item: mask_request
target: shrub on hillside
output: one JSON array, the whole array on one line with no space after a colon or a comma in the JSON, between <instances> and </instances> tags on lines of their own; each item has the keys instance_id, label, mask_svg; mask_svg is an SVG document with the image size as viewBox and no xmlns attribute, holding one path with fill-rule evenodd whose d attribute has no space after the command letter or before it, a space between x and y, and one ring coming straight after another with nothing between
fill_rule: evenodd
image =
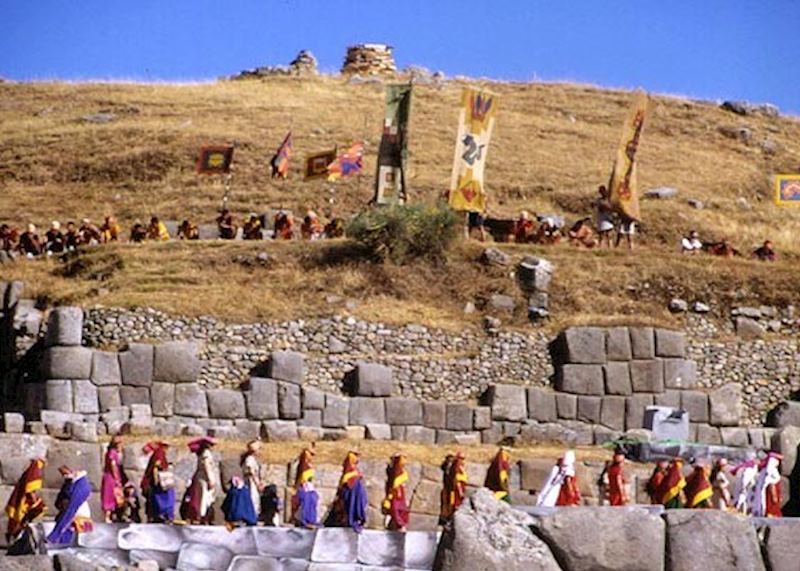
<instances>
[{"instance_id":1,"label":"shrub on hillside","mask_svg":"<svg viewBox=\"0 0 800 571\"><path fill-rule=\"evenodd\" d=\"M347 229L347 236L365 246L374 258L380 260L389 260L398 264L404 264L414 259L443 260L446 252L460 231L459 219L455 213L445 206L428 206L420 204L375 208L362 212L351 221Z\"/></svg>"}]
</instances>

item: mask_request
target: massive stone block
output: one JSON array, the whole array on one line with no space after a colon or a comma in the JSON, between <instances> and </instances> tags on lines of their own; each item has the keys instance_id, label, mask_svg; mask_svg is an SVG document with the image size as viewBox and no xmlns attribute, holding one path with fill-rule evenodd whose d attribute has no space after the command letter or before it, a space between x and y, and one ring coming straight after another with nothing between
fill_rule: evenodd
<instances>
[{"instance_id":1,"label":"massive stone block","mask_svg":"<svg viewBox=\"0 0 800 571\"><path fill-rule=\"evenodd\" d=\"M792 401L785 401L773 409L770 413L768 418L771 426L777 427L792 426L800 426L800 402Z\"/></svg>"},{"instance_id":2,"label":"massive stone block","mask_svg":"<svg viewBox=\"0 0 800 571\"><path fill-rule=\"evenodd\" d=\"M322 427L322 418L323 410L303 410L301 418L297 422L298 426L307 427Z\"/></svg>"},{"instance_id":3,"label":"massive stone block","mask_svg":"<svg viewBox=\"0 0 800 571\"><path fill-rule=\"evenodd\" d=\"M639 392L660 393L664 391L663 370L663 365L659 359L630 361L631 384L634 392Z\"/></svg>"},{"instance_id":4,"label":"massive stone block","mask_svg":"<svg viewBox=\"0 0 800 571\"><path fill-rule=\"evenodd\" d=\"M423 402L423 423L425 427L436 429L444 429L446 426L446 406L444 402Z\"/></svg>"},{"instance_id":5,"label":"massive stone block","mask_svg":"<svg viewBox=\"0 0 800 571\"><path fill-rule=\"evenodd\" d=\"M91 374L91 380L94 384L99 386L110 385L117 385L121 384L121 376L118 355L116 352L106 352L97 350L93 352Z\"/></svg>"},{"instance_id":6,"label":"massive stone block","mask_svg":"<svg viewBox=\"0 0 800 571\"><path fill-rule=\"evenodd\" d=\"M696 424L697 430L696 441L700 443L707 444L721 445L722 443L721 434L719 428L710 426L706 424Z\"/></svg>"},{"instance_id":7,"label":"massive stone block","mask_svg":"<svg viewBox=\"0 0 800 571\"><path fill-rule=\"evenodd\" d=\"M629 327L631 342L632 355L634 359L653 359L655 356L655 339L653 327Z\"/></svg>"},{"instance_id":8,"label":"massive stone block","mask_svg":"<svg viewBox=\"0 0 800 571\"><path fill-rule=\"evenodd\" d=\"M619 396L605 396L602 400L600 419L601 424L611 429L619 431L624 431L625 427L626 409L626 401L625 397Z\"/></svg>"},{"instance_id":9,"label":"massive stone block","mask_svg":"<svg viewBox=\"0 0 800 571\"><path fill-rule=\"evenodd\" d=\"M46 339L46 346L50 347L55 346L80 346L82 341L83 311L80 307L58 307L51 310L48 320Z\"/></svg>"},{"instance_id":10,"label":"massive stone block","mask_svg":"<svg viewBox=\"0 0 800 571\"><path fill-rule=\"evenodd\" d=\"M555 388L560 391L577 394L590 395L595 395L599 396L603 394L604 384L603 367L600 365L567 364L562 367L556 376Z\"/></svg>"},{"instance_id":11,"label":"massive stone block","mask_svg":"<svg viewBox=\"0 0 800 571\"><path fill-rule=\"evenodd\" d=\"M764 544L765 548L765 556L768 567L771 571L796 571L800 563L800 541L797 540L800 535L800 522L793 521L789 523L784 521L782 525L769 526L766 531Z\"/></svg>"},{"instance_id":12,"label":"massive stone block","mask_svg":"<svg viewBox=\"0 0 800 571\"><path fill-rule=\"evenodd\" d=\"M602 397L584 396L579 396L577 406L577 420L589 423L596 423L600 422Z\"/></svg>"},{"instance_id":13,"label":"massive stone block","mask_svg":"<svg viewBox=\"0 0 800 571\"><path fill-rule=\"evenodd\" d=\"M326 428L345 428L349 422L349 403L348 399L330 394L325 394L325 406L322 417L322 426Z\"/></svg>"},{"instance_id":14,"label":"massive stone block","mask_svg":"<svg viewBox=\"0 0 800 571\"><path fill-rule=\"evenodd\" d=\"M276 420L268 420L263 422L264 433L267 440L271 442L293 441L298 439L297 425L294 421Z\"/></svg>"},{"instance_id":15,"label":"massive stone block","mask_svg":"<svg viewBox=\"0 0 800 571\"><path fill-rule=\"evenodd\" d=\"M349 424L354 425L381 424L385 423L385 413L384 400L379 398L359 397L350 398ZM471 425L471 415L470 417L470 427Z\"/></svg>"},{"instance_id":16,"label":"massive stone block","mask_svg":"<svg viewBox=\"0 0 800 571\"><path fill-rule=\"evenodd\" d=\"M654 395L654 404L657 406L661 406L673 408L681 408L681 390L666 389L664 393Z\"/></svg>"},{"instance_id":17,"label":"massive stone block","mask_svg":"<svg viewBox=\"0 0 800 571\"><path fill-rule=\"evenodd\" d=\"M56 411L67 412L73 412L72 381L68 380L47 380L45 383L45 405L47 409Z\"/></svg>"},{"instance_id":18,"label":"massive stone block","mask_svg":"<svg viewBox=\"0 0 800 571\"><path fill-rule=\"evenodd\" d=\"M559 337L560 349L563 353L564 362L575 364L602 364L606 362L606 345L605 330L595 327L570 327L561 333Z\"/></svg>"},{"instance_id":19,"label":"massive stone block","mask_svg":"<svg viewBox=\"0 0 800 571\"><path fill-rule=\"evenodd\" d=\"M238 390L224 389L211 389L206 392L210 416L214 418L234 419L238 418L242 418L246 416L244 395Z\"/></svg>"},{"instance_id":20,"label":"massive stone block","mask_svg":"<svg viewBox=\"0 0 800 571\"><path fill-rule=\"evenodd\" d=\"M245 392L246 400L247 414L248 418L256 420L266 420L277 419L279 415L278 405L277 384L274 380L270 379L252 377L249 381L249 389Z\"/></svg>"},{"instance_id":21,"label":"massive stone block","mask_svg":"<svg viewBox=\"0 0 800 571\"><path fill-rule=\"evenodd\" d=\"M76 346L64 347L59 346L57 347L51 347L44 351L42 362L42 374L45 379L86 379L90 378L92 361L92 351L88 348Z\"/></svg>"},{"instance_id":22,"label":"massive stone block","mask_svg":"<svg viewBox=\"0 0 800 571\"><path fill-rule=\"evenodd\" d=\"M630 370L630 366L628 362L615 362L609 361L603 368L605 388L605 392L608 394L626 396L632 393L632 388Z\"/></svg>"},{"instance_id":23,"label":"massive stone block","mask_svg":"<svg viewBox=\"0 0 800 571\"><path fill-rule=\"evenodd\" d=\"M386 415L386 422L392 425L421 425L423 420L422 403L417 399L401 397L392 397L385 399Z\"/></svg>"},{"instance_id":24,"label":"massive stone block","mask_svg":"<svg viewBox=\"0 0 800 571\"><path fill-rule=\"evenodd\" d=\"M316 563L331 563L354 564L357 562L358 550L358 535L351 528L322 528L317 531L311 556L311 560Z\"/></svg>"},{"instance_id":25,"label":"massive stone block","mask_svg":"<svg viewBox=\"0 0 800 571\"><path fill-rule=\"evenodd\" d=\"M352 392L353 396L376 397L391 396L393 389L393 378L392 369L386 366L374 363L366 363L360 362L353 373Z\"/></svg>"},{"instance_id":26,"label":"massive stone block","mask_svg":"<svg viewBox=\"0 0 800 571\"><path fill-rule=\"evenodd\" d=\"M439 540L439 534L434 531L409 531L405 533L404 561L401 566L407 569L432 569Z\"/></svg>"},{"instance_id":27,"label":"massive stone block","mask_svg":"<svg viewBox=\"0 0 800 571\"><path fill-rule=\"evenodd\" d=\"M175 396L176 385L172 383L157 382L152 384L150 388L152 412L154 416L165 417L169 417L174 414Z\"/></svg>"},{"instance_id":28,"label":"massive stone block","mask_svg":"<svg viewBox=\"0 0 800 571\"><path fill-rule=\"evenodd\" d=\"M224 547L211 545L204 543L186 542L181 546L178 558L177 568L183 570L198 570L212 569L227 570L234 556L233 552Z\"/></svg>"},{"instance_id":29,"label":"massive stone block","mask_svg":"<svg viewBox=\"0 0 800 571\"><path fill-rule=\"evenodd\" d=\"M297 384L301 384L304 376L304 356L300 353L293 351L275 351L271 353L268 365L268 374L270 378Z\"/></svg>"},{"instance_id":30,"label":"massive stone block","mask_svg":"<svg viewBox=\"0 0 800 571\"><path fill-rule=\"evenodd\" d=\"M154 367L153 380L157 381L183 383L191 383L196 382L202 366L201 362L197 356L198 348L194 342L176 341L160 344L155 347Z\"/></svg>"},{"instance_id":31,"label":"massive stone block","mask_svg":"<svg viewBox=\"0 0 800 571\"><path fill-rule=\"evenodd\" d=\"M253 528L258 554L276 557L283 557L310 560L315 537L315 531L306 529L290 528L259 528Z\"/></svg>"},{"instance_id":32,"label":"massive stone block","mask_svg":"<svg viewBox=\"0 0 800 571\"><path fill-rule=\"evenodd\" d=\"M151 400L149 388L142 386L132 386L124 385L120 387L121 401L123 405L128 406L135 404L150 404Z\"/></svg>"},{"instance_id":33,"label":"massive stone block","mask_svg":"<svg viewBox=\"0 0 800 571\"><path fill-rule=\"evenodd\" d=\"M133 386L148 386L153 382L154 368L154 349L152 345L139 343L132 343L128 345L127 350L119 353L118 357L121 375L122 384Z\"/></svg>"},{"instance_id":34,"label":"massive stone block","mask_svg":"<svg viewBox=\"0 0 800 571\"><path fill-rule=\"evenodd\" d=\"M717 510L668 510L664 516L667 526L666 554L667 570L674 571L687 569L710 570L719 570L764 571L764 567L754 526L747 518Z\"/></svg>"},{"instance_id":35,"label":"massive stone block","mask_svg":"<svg viewBox=\"0 0 800 571\"><path fill-rule=\"evenodd\" d=\"M611 327L606 330L606 347L607 357L609 361L628 361L632 359L632 353L630 337L630 333L627 327Z\"/></svg>"},{"instance_id":36,"label":"massive stone block","mask_svg":"<svg viewBox=\"0 0 800 571\"><path fill-rule=\"evenodd\" d=\"M298 385L285 382L280 382L278 385L278 403L279 415L281 419L286 419L293 420L301 417L301 401L300 388Z\"/></svg>"},{"instance_id":37,"label":"massive stone block","mask_svg":"<svg viewBox=\"0 0 800 571\"><path fill-rule=\"evenodd\" d=\"M656 355L660 357L684 358L686 354L686 342L685 335L681 332L663 329L655 329L655 347Z\"/></svg>"},{"instance_id":38,"label":"massive stone block","mask_svg":"<svg viewBox=\"0 0 800 571\"><path fill-rule=\"evenodd\" d=\"M478 406L473 409L473 430L482 430L490 428L492 424L491 409L485 406Z\"/></svg>"},{"instance_id":39,"label":"massive stone block","mask_svg":"<svg viewBox=\"0 0 800 571\"><path fill-rule=\"evenodd\" d=\"M524 387L517 385L499 384L489 385L483 399L483 404L492 407L492 419L496 420L515 421L521 421L527 418L527 399Z\"/></svg>"},{"instance_id":40,"label":"massive stone block","mask_svg":"<svg viewBox=\"0 0 800 571\"><path fill-rule=\"evenodd\" d=\"M689 413L689 421L699 423L707 423L709 420L708 395L698 391L681 391L681 407Z\"/></svg>"},{"instance_id":41,"label":"massive stone block","mask_svg":"<svg viewBox=\"0 0 800 571\"><path fill-rule=\"evenodd\" d=\"M196 383L181 383L175 387L175 397L174 412L178 415L196 418L203 418L209 416L205 390L204 392Z\"/></svg>"},{"instance_id":42,"label":"massive stone block","mask_svg":"<svg viewBox=\"0 0 800 571\"><path fill-rule=\"evenodd\" d=\"M729 383L713 391L709 394L710 414L710 424L717 426L735 426L739 424L742 414L742 401L741 386L734 383Z\"/></svg>"},{"instance_id":43,"label":"massive stone block","mask_svg":"<svg viewBox=\"0 0 800 571\"><path fill-rule=\"evenodd\" d=\"M404 440L407 442L423 444L435 444L436 432L434 429L422 426L406 426L405 429Z\"/></svg>"},{"instance_id":44,"label":"massive stone block","mask_svg":"<svg viewBox=\"0 0 800 571\"><path fill-rule=\"evenodd\" d=\"M400 532L369 530L365 530L359 535L357 558L358 562L365 565L392 567L400 567L404 566L405 544L405 534Z\"/></svg>"},{"instance_id":45,"label":"massive stone block","mask_svg":"<svg viewBox=\"0 0 800 571\"><path fill-rule=\"evenodd\" d=\"M63 481L58 469L61 465L66 465L73 469L79 469L87 472L87 476L92 485L93 490L98 491L102 472L101 465L101 450L98 444L53 440L47 450L44 477L44 487L57 489L61 487Z\"/></svg>"},{"instance_id":46,"label":"massive stone block","mask_svg":"<svg viewBox=\"0 0 800 571\"><path fill-rule=\"evenodd\" d=\"M653 396L649 394L635 394L626 398L625 430L643 428L644 415L647 407L653 405Z\"/></svg>"},{"instance_id":47,"label":"massive stone block","mask_svg":"<svg viewBox=\"0 0 800 571\"><path fill-rule=\"evenodd\" d=\"M791 475L797 463L798 453L798 448L800 448L800 427L792 426L786 426L777 430L771 437L771 449L783 455L783 459L781 463L781 471L784 476Z\"/></svg>"},{"instance_id":48,"label":"massive stone block","mask_svg":"<svg viewBox=\"0 0 800 571\"><path fill-rule=\"evenodd\" d=\"M667 389L694 389L697 385L697 367L696 362L692 360L667 358L663 359L664 373L664 384Z\"/></svg>"},{"instance_id":49,"label":"massive stone block","mask_svg":"<svg viewBox=\"0 0 800 571\"><path fill-rule=\"evenodd\" d=\"M302 406L304 410L324 410L324 405L325 393L318 389L311 387L302 387Z\"/></svg>"},{"instance_id":50,"label":"massive stone block","mask_svg":"<svg viewBox=\"0 0 800 571\"><path fill-rule=\"evenodd\" d=\"M132 524L121 530L118 534L118 545L120 549L129 550L149 550L161 552L178 552L184 540L182 527L163 524L149 524Z\"/></svg>"},{"instance_id":51,"label":"massive stone block","mask_svg":"<svg viewBox=\"0 0 800 571\"><path fill-rule=\"evenodd\" d=\"M446 406L446 426L447 430L464 431L472 430L473 416L472 409L469 405L458 403L448 403Z\"/></svg>"},{"instance_id":52,"label":"massive stone block","mask_svg":"<svg viewBox=\"0 0 800 571\"><path fill-rule=\"evenodd\" d=\"M557 415L559 419L567 419L565 420L575 419L577 414L577 396L569 394L556 393L555 397L556 401Z\"/></svg>"},{"instance_id":53,"label":"massive stone block","mask_svg":"<svg viewBox=\"0 0 800 571\"><path fill-rule=\"evenodd\" d=\"M74 398L73 403L74 412L86 414L94 414L99 413L99 402L98 398L97 387L88 380L75 380L73 383Z\"/></svg>"},{"instance_id":54,"label":"massive stone block","mask_svg":"<svg viewBox=\"0 0 800 571\"><path fill-rule=\"evenodd\" d=\"M541 422L553 422L557 420L557 415L556 402L554 393L537 387L532 387L527 389L527 403L528 417Z\"/></svg>"},{"instance_id":55,"label":"massive stone block","mask_svg":"<svg viewBox=\"0 0 800 571\"><path fill-rule=\"evenodd\" d=\"M114 408L116 408L122 405L120 390L120 386L112 385L110 386L101 386L97 388L100 412L106 412Z\"/></svg>"},{"instance_id":56,"label":"massive stone block","mask_svg":"<svg viewBox=\"0 0 800 571\"><path fill-rule=\"evenodd\" d=\"M391 430L391 426L387 424L367 424L365 427L365 436L367 440L391 440L392 436Z\"/></svg>"}]
</instances>

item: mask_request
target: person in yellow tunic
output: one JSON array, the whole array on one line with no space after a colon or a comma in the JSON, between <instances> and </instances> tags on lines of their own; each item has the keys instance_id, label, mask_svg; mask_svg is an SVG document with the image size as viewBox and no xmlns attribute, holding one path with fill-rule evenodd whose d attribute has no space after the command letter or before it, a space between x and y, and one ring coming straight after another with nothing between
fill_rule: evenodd
<instances>
[{"instance_id":1,"label":"person in yellow tunic","mask_svg":"<svg viewBox=\"0 0 800 571\"><path fill-rule=\"evenodd\" d=\"M164 223L160 222L158 217L152 216L147 231L147 239L151 240L162 241L170 240L170 235Z\"/></svg>"},{"instance_id":2,"label":"person in yellow tunic","mask_svg":"<svg viewBox=\"0 0 800 571\"><path fill-rule=\"evenodd\" d=\"M510 455L507 447L501 447L496 454L490 465L485 479L484 486L493 492L496 498L510 503L509 486Z\"/></svg>"},{"instance_id":3,"label":"person in yellow tunic","mask_svg":"<svg viewBox=\"0 0 800 571\"><path fill-rule=\"evenodd\" d=\"M465 497L467 481L468 481L465 465L465 455L460 451L454 456L448 454L442 466L444 477L441 502L440 521L442 525L448 522L453 516L462 503Z\"/></svg>"},{"instance_id":4,"label":"person in yellow tunic","mask_svg":"<svg viewBox=\"0 0 800 571\"><path fill-rule=\"evenodd\" d=\"M382 503L382 512L389 517L387 530L405 531L409 523L409 510L406 498L406 487L409 477L405 468L406 462L406 456L399 453L393 455L387 469L386 495Z\"/></svg>"}]
</instances>

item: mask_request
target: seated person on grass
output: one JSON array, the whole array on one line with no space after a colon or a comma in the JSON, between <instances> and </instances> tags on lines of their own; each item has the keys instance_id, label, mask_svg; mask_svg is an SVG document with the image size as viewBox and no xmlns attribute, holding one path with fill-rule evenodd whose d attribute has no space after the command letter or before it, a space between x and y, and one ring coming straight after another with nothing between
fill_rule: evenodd
<instances>
[{"instance_id":1,"label":"seated person on grass","mask_svg":"<svg viewBox=\"0 0 800 571\"><path fill-rule=\"evenodd\" d=\"M94 224L88 218L84 218L78 231L79 241L80 244L97 245L101 243L102 239L102 235L98 227Z\"/></svg>"},{"instance_id":2,"label":"seated person on grass","mask_svg":"<svg viewBox=\"0 0 800 571\"><path fill-rule=\"evenodd\" d=\"M11 252L17 248L19 233L17 229L11 227L7 224L0 225L0 250L7 252Z\"/></svg>"},{"instance_id":3,"label":"seated person on grass","mask_svg":"<svg viewBox=\"0 0 800 571\"><path fill-rule=\"evenodd\" d=\"M227 240L233 240L236 236L238 228L234 222L232 215L228 209L223 209L216 220L219 231L219 238Z\"/></svg>"},{"instance_id":4,"label":"seated person on grass","mask_svg":"<svg viewBox=\"0 0 800 571\"><path fill-rule=\"evenodd\" d=\"M593 230L590 217L586 217L576 222L569 230L568 235L570 244L577 246L582 246L588 248L592 248L596 247L598 243Z\"/></svg>"},{"instance_id":5,"label":"seated person on grass","mask_svg":"<svg viewBox=\"0 0 800 571\"><path fill-rule=\"evenodd\" d=\"M681 253L691 255L699 253L703 250L703 244L699 237L698 231L693 230L681 240Z\"/></svg>"},{"instance_id":6,"label":"seated person on grass","mask_svg":"<svg viewBox=\"0 0 800 571\"><path fill-rule=\"evenodd\" d=\"M263 232L261 220L255 213L250 213L248 220L243 224L243 240L263 240Z\"/></svg>"},{"instance_id":7,"label":"seated person on grass","mask_svg":"<svg viewBox=\"0 0 800 571\"><path fill-rule=\"evenodd\" d=\"M323 227L318 217L314 211L309 210L306 215L301 225L301 235L304 240L316 240L322 237Z\"/></svg>"},{"instance_id":8,"label":"seated person on grass","mask_svg":"<svg viewBox=\"0 0 800 571\"><path fill-rule=\"evenodd\" d=\"M114 242L118 241L122 231L114 216L106 216L103 223L100 228L101 235L103 243Z\"/></svg>"},{"instance_id":9,"label":"seated person on grass","mask_svg":"<svg viewBox=\"0 0 800 571\"><path fill-rule=\"evenodd\" d=\"M54 220L51 224L51 228L45 233L45 250L48 255L63 253L66 247L64 234L60 230L60 223Z\"/></svg>"},{"instance_id":10,"label":"seated person on grass","mask_svg":"<svg viewBox=\"0 0 800 571\"><path fill-rule=\"evenodd\" d=\"M333 218L329 223L325 225L324 230L324 237L331 239L344 237L345 233L344 221L340 218Z\"/></svg>"},{"instance_id":11,"label":"seated person on grass","mask_svg":"<svg viewBox=\"0 0 800 571\"><path fill-rule=\"evenodd\" d=\"M536 233L535 225L527 210L520 211L519 217L515 223L514 232L515 243L529 243L534 241Z\"/></svg>"},{"instance_id":12,"label":"seated person on grass","mask_svg":"<svg viewBox=\"0 0 800 571\"><path fill-rule=\"evenodd\" d=\"M281 209L274 217L274 239L290 240L293 238L294 230L294 225L293 218L291 214Z\"/></svg>"},{"instance_id":13,"label":"seated person on grass","mask_svg":"<svg viewBox=\"0 0 800 571\"><path fill-rule=\"evenodd\" d=\"M19 238L18 249L21 254L29 258L37 256L41 254L43 250L43 244L37 232L36 226L33 224L28 224L26 231L21 234Z\"/></svg>"},{"instance_id":14,"label":"seated person on grass","mask_svg":"<svg viewBox=\"0 0 800 571\"><path fill-rule=\"evenodd\" d=\"M551 245L559 243L562 237L561 229L557 225L552 218L544 217L533 239L534 243L546 245Z\"/></svg>"},{"instance_id":15,"label":"seated person on grass","mask_svg":"<svg viewBox=\"0 0 800 571\"><path fill-rule=\"evenodd\" d=\"M193 224L188 220L183 220L177 231L177 237L182 240L199 240L199 230L197 225Z\"/></svg>"},{"instance_id":16,"label":"seated person on grass","mask_svg":"<svg viewBox=\"0 0 800 571\"><path fill-rule=\"evenodd\" d=\"M66 227L66 231L64 235L65 243L65 247L67 252L75 251L80 244L81 240L80 234L77 229L75 223L72 221L68 221Z\"/></svg>"},{"instance_id":17,"label":"seated person on grass","mask_svg":"<svg viewBox=\"0 0 800 571\"><path fill-rule=\"evenodd\" d=\"M139 243L143 242L147 239L148 233L147 229L144 225L140 220L136 220L134 224L131 229L130 238L130 242L135 243Z\"/></svg>"},{"instance_id":18,"label":"seated person on grass","mask_svg":"<svg viewBox=\"0 0 800 571\"><path fill-rule=\"evenodd\" d=\"M157 241L168 241L170 237L169 233L164 223L161 222L158 217L152 216L147 231L147 239Z\"/></svg>"},{"instance_id":19,"label":"seated person on grass","mask_svg":"<svg viewBox=\"0 0 800 571\"><path fill-rule=\"evenodd\" d=\"M710 254L723 257L730 258L741 255L731 244L727 238L723 238L720 242L710 244L707 249Z\"/></svg>"},{"instance_id":20,"label":"seated person on grass","mask_svg":"<svg viewBox=\"0 0 800 571\"><path fill-rule=\"evenodd\" d=\"M753 251L753 257L754 257L761 261L768 261L773 262L777 260L777 253L774 248L774 244L770 240L766 240L762 246Z\"/></svg>"}]
</instances>

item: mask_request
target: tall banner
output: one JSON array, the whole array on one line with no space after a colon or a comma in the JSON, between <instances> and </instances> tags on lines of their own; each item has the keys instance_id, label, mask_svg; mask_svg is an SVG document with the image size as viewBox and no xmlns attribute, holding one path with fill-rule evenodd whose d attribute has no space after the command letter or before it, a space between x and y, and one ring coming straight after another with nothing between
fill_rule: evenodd
<instances>
[{"instance_id":1,"label":"tall banner","mask_svg":"<svg viewBox=\"0 0 800 571\"><path fill-rule=\"evenodd\" d=\"M270 161L270 168L272 178L286 179L288 177L290 160L292 152L292 134L291 130L285 137L280 147Z\"/></svg>"},{"instance_id":2,"label":"tall banner","mask_svg":"<svg viewBox=\"0 0 800 571\"><path fill-rule=\"evenodd\" d=\"M386 86L386 99L385 116L382 136L378 153L374 203L379 204L391 204L404 203L407 198L406 190L405 171L407 160L407 138L412 88L409 84Z\"/></svg>"},{"instance_id":3,"label":"tall banner","mask_svg":"<svg viewBox=\"0 0 800 571\"><path fill-rule=\"evenodd\" d=\"M453 169L449 195L449 205L455 210L463 211L484 212L486 205L486 195L483 177L486 158L497 111L496 96L489 92L465 88L462 93L459 127L456 143Z\"/></svg>"},{"instance_id":4,"label":"tall banner","mask_svg":"<svg viewBox=\"0 0 800 571\"><path fill-rule=\"evenodd\" d=\"M635 94L633 103L624 124L622 138L617 152L608 187L610 201L615 210L626 217L636 221L640 220L639 196L638 198L635 155L638 149L644 125L648 103L648 98L646 93L640 91Z\"/></svg>"}]
</instances>

